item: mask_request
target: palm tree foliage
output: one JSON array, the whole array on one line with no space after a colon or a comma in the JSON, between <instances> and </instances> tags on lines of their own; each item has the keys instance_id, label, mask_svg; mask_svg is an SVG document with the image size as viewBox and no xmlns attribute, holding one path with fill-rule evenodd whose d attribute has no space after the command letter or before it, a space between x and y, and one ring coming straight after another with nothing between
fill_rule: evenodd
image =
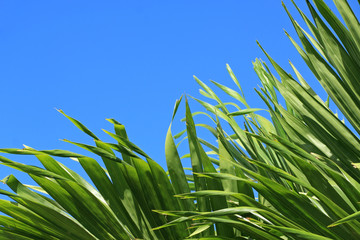
<instances>
[{"instance_id":1,"label":"palm tree foliage","mask_svg":"<svg viewBox=\"0 0 360 240\"><path fill-rule=\"evenodd\" d=\"M261 109L250 107L232 70L226 67L238 90L213 82L216 87L233 98L235 102L223 102L213 90L199 79L195 78L202 88L199 92L210 101L196 100L211 114L204 112L192 113L186 99L186 129L173 137L170 125L166 138L165 149L168 172L164 171L156 162L128 139L124 126L112 119L108 119L114 126L114 133L107 132L117 143L103 142L81 123L61 112L81 130L95 140L94 146L68 141L97 155L103 162L105 169L93 158L63 150L36 150L29 147L22 149L0 149L2 153L29 155L35 155L44 167L22 164L0 156L1 163L27 173L39 186L24 185L12 174L2 181L14 191L0 190L1 194L9 197L13 200L0 200L0 211L7 215L0 216L0 239L181 239L185 238L208 239L360 239L360 175L359 171L360 163L360 91L358 80L360 73L360 24L346 0L333 0L343 20L342 22L323 0L306 1L311 13L312 21L295 5L309 30L305 30L289 15L300 41L296 42L288 35L299 53L330 97L324 102L307 83L295 66L290 63L295 75L291 75L283 69L264 51L275 72L263 61L254 61L254 68L263 86L256 91L266 105L272 121L258 114ZM186 134L190 153L183 156L191 159L191 174L184 168L174 140ZM70 158L79 162L93 183L88 183L81 176L58 161L54 157ZM199 128L206 128L217 140L215 145L199 137L195 131ZM199 114L207 115L213 124L195 124L193 117ZM329 107L330 98L350 124L346 124ZM180 103L180 99L175 105L173 120Z\"/></svg>"}]
</instances>

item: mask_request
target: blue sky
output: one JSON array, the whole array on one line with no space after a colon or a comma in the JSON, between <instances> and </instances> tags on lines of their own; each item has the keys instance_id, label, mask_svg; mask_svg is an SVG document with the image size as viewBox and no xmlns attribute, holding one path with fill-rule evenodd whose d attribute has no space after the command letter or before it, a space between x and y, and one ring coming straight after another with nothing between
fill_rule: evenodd
<instances>
[{"instance_id":1,"label":"blue sky","mask_svg":"<svg viewBox=\"0 0 360 240\"><path fill-rule=\"evenodd\" d=\"M243 1L239 0L217 1L210 0L186 1L40 1L0 1L0 76L2 84L0 90L0 148L21 148L23 143L37 149L65 149L83 153L83 151L59 140L64 138L79 142L92 143L90 139L79 131L54 108L63 109L66 113L82 122L102 138L108 139L100 129L113 130L105 118L115 118L126 126L130 139L165 167L164 143L175 100L185 93L199 98L198 86L191 76L195 75L206 83L211 79L226 85L233 86L224 64L229 63L240 80L248 100L253 107L263 106L253 90L259 82L252 68L252 61L257 57L266 59L256 43L258 39L268 52L286 69L290 69L287 63L290 58L309 81L318 87L294 48L283 32L283 28L296 36L279 0ZM184 112L180 110L173 132L181 131L184 125L177 123ZM5 167L0 167L0 178L15 172ZM192 111L202 110L198 105L191 101ZM296 17L300 19L289 1L285 1ZM29 163L35 159L23 157L17 159ZM298 5L305 10L305 1L299 0Z\"/></svg>"}]
</instances>

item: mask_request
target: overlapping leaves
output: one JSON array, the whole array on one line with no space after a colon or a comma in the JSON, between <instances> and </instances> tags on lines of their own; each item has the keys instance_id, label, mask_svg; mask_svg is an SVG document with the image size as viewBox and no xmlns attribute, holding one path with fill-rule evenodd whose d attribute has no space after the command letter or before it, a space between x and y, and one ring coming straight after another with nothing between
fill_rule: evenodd
<instances>
[{"instance_id":1,"label":"overlapping leaves","mask_svg":"<svg viewBox=\"0 0 360 240\"><path fill-rule=\"evenodd\" d=\"M205 83L195 78L202 88L200 92L208 101L194 99L208 111L192 113L186 98L186 129L173 137L170 126L166 137L165 152L168 169L167 173L142 150L128 139L124 126L112 118L108 121L113 124L115 133L105 131L116 143L104 142L81 123L62 112L73 124L94 140L94 146L65 140L96 155L100 160L64 150L36 150L29 147L22 149L0 149L3 154L35 155L43 167L22 164L0 156L0 163L27 173L39 186L23 185L15 176L11 175L2 180L13 192L0 190L0 194L7 196L12 200L0 200L0 211L7 215L0 216L0 239L220 239L360 239L360 176L359 172L360 154L360 118L360 91L358 80L360 65L360 26L356 16L346 0L333 0L343 20L342 22L322 0L307 1L312 18L308 17L295 5L310 31L305 31L286 9L300 39L300 44L289 36L290 40L329 96L324 102L309 85L292 63L295 78L283 69L264 51L278 77L274 75L266 64L258 59L254 63L254 68L263 86L256 92L266 105L268 109L252 108L247 102L238 80L228 65L227 69L238 90L233 89L216 82L212 82L218 89L232 98L234 102L225 102ZM60 162L59 157L78 161L93 183L90 183ZM185 134L190 152L181 158L175 140ZM216 139L216 144L198 136L198 127L207 129ZM193 117L200 114L209 117L211 124L195 124ZM345 117L347 124L330 109L330 100ZM182 160L189 158L191 169L184 169ZM180 99L175 105L173 120L180 103ZM266 118L263 113L268 113L272 121Z\"/></svg>"}]
</instances>

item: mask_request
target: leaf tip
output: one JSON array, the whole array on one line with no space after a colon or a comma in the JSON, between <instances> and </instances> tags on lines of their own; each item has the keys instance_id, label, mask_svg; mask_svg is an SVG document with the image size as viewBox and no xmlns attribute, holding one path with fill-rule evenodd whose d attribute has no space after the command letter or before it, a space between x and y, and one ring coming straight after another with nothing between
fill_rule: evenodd
<instances>
[{"instance_id":1,"label":"leaf tip","mask_svg":"<svg viewBox=\"0 0 360 240\"><path fill-rule=\"evenodd\" d=\"M32 148L28 146L24 144L23 144L24 149L30 149Z\"/></svg>"},{"instance_id":2,"label":"leaf tip","mask_svg":"<svg viewBox=\"0 0 360 240\"><path fill-rule=\"evenodd\" d=\"M62 109L59 109L55 107L55 110L63 114L64 114L64 113Z\"/></svg>"},{"instance_id":3,"label":"leaf tip","mask_svg":"<svg viewBox=\"0 0 360 240\"><path fill-rule=\"evenodd\" d=\"M5 179L0 180L0 182L3 182L1 183L6 184L9 179L12 175L12 174L9 175L4 178Z\"/></svg>"}]
</instances>

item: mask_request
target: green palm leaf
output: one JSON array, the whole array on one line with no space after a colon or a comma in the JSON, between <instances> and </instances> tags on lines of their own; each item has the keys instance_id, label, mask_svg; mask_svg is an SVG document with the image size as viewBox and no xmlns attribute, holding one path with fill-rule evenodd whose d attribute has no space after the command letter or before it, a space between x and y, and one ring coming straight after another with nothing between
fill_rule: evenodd
<instances>
[{"instance_id":1,"label":"green palm leaf","mask_svg":"<svg viewBox=\"0 0 360 240\"><path fill-rule=\"evenodd\" d=\"M0 194L11 200L0 200L0 211L7 215L0 217L0 239L99 239L224 239L320 239L360 239L360 174L358 165L360 161L360 89L357 84L360 73L360 28L359 21L346 0L333 0L343 20L339 19L323 0L306 1L312 20L295 4L309 31L303 28L284 6L299 38L299 43L286 33L292 43L329 96L324 102L291 62L290 64L295 73L294 77L277 64L260 45L271 64L272 70L264 61L254 61L254 69L263 85L256 91L267 107L263 109L253 107L247 102L239 82L229 65L225 66L238 91L213 81L216 88L232 98L235 102L224 102L212 88L195 77L196 81L201 87L200 93L214 103L194 98L207 112L192 113L187 98L185 102L185 130L173 136L171 127L181 100L176 101L172 118L166 137L165 150L168 172L129 139L125 127L114 119L107 120L114 125L114 133L104 130L116 143L104 142L79 121L58 110L79 129L94 140L94 145L64 140L91 153L94 158L65 150L37 150L27 146L23 149L0 149L1 154L33 155L41 162L42 167L16 162L0 155L0 163L27 173L39 186L22 184L13 174L1 180L14 192L0 190ZM61 162L70 158L78 162L91 182L86 181L82 176L67 167ZM330 108L330 100L335 103L349 124L345 124ZM189 151L183 155L177 146L184 140L188 141ZM207 116L212 124L194 122L199 114ZM213 140L198 136L198 127L208 131ZM184 158L189 158L191 169L184 167ZM262 113L268 113L271 119L266 118ZM174 141L182 136L180 143Z\"/></svg>"}]
</instances>

